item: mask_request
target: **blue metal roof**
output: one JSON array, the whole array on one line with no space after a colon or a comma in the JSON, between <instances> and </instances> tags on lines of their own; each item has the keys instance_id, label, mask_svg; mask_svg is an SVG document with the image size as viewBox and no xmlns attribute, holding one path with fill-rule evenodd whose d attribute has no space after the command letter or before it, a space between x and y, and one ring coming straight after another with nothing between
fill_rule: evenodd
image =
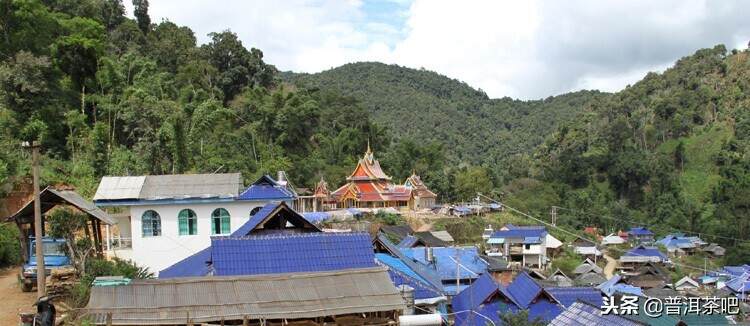
<instances>
[{"instance_id":1,"label":"blue metal roof","mask_svg":"<svg viewBox=\"0 0 750 326\"><path fill-rule=\"evenodd\" d=\"M240 237L247 236L265 220L273 217L272 215L276 209L282 206L282 210L299 217L298 223L301 222L308 225L311 230L321 232L321 230L308 221L303 217L290 208L283 202L270 202L265 205L243 225L232 233L230 237Z\"/></svg>"},{"instance_id":2,"label":"blue metal roof","mask_svg":"<svg viewBox=\"0 0 750 326\"><path fill-rule=\"evenodd\" d=\"M604 315L600 309L601 306L593 306L589 304L581 302L576 302L569 307L552 320L549 325L556 326L581 326L600 325L637 326L643 325L639 323L614 314L608 314Z\"/></svg>"},{"instance_id":3,"label":"blue metal roof","mask_svg":"<svg viewBox=\"0 0 750 326\"><path fill-rule=\"evenodd\" d=\"M491 237L494 238L538 238L540 239L545 237L547 233L546 229L542 226L522 226L506 225L507 230L499 230L492 233Z\"/></svg>"},{"instance_id":4,"label":"blue metal roof","mask_svg":"<svg viewBox=\"0 0 750 326\"><path fill-rule=\"evenodd\" d=\"M541 241L540 237L525 237L523 243L526 244L540 244L541 242Z\"/></svg>"},{"instance_id":5,"label":"blue metal roof","mask_svg":"<svg viewBox=\"0 0 750 326\"><path fill-rule=\"evenodd\" d=\"M646 235L653 235L653 232L644 227L632 227L628 233L631 235L637 235L635 236Z\"/></svg>"},{"instance_id":6,"label":"blue metal roof","mask_svg":"<svg viewBox=\"0 0 750 326\"><path fill-rule=\"evenodd\" d=\"M750 272L750 265L742 265L738 266L724 266L720 272L722 273L731 275L736 276L740 276L745 273Z\"/></svg>"},{"instance_id":7,"label":"blue metal roof","mask_svg":"<svg viewBox=\"0 0 750 326\"><path fill-rule=\"evenodd\" d=\"M564 308L558 304L549 300L545 298L541 298L541 299L533 303L528 306L528 321L540 320L545 322L549 322L562 312Z\"/></svg>"},{"instance_id":8,"label":"blue metal roof","mask_svg":"<svg viewBox=\"0 0 750 326\"><path fill-rule=\"evenodd\" d=\"M301 234L264 236L240 238L222 237L212 238L212 262L217 275L245 275L296 272L326 271L355 268L362 268L375 266L374 256L369 235L365 233L305 233Z\"/></svg>"},{"instance_id":9,"label":"blue metal roof","mask_svg":"<svg viewBox=\"0 0 750 326\"><path fill-rule=\"evenodd\" d=\"M407 235L407 236L403 238L403 239L397 246L400 248L412 248L419 240L420 239L416 237L411 235Z\"/></svg>"},{"instance_id":10,"label":"blue metal roof","mask_svg":"<svg viewBox=\"0 0 750 326\"><path fill-rule=\"evenodd\" d=\"M745 273L740 276L738 276L726 282L726 286L730 288L733 292L738 293L750 293L750 273Z\"/></svg>"},{"instance_id":11,"label":"blue metal roof","mask_svg":"<svg viewBox=\"0 0 750 326\"><path fill-rule=\"evenodd\" d=\"M159 272L158 277L163 278L203 276L207 275L209 271L207 263L211 260L211 247L208 247L182 260Z\"/></svg>"},{"instance_id":12,"label":"blue metal roof","mask_svg":"<svg viewBox=\"0 0 750 326\"><path fill-rule=\"evenodd\" d=\"M488 274L484 274L473 283L473 284L463 289L460 293L453 297L452 302L453 311L456 312L455 319L455 325L476 326L482 326L486 325L488 319L492 320L496 325L501 325L500 318L501 313L511 312L516 313L519 309L513 298L503 287L496 283L492 277Z\"/></svg>"},{"instance_id":13,"label":"blue metal roof","mask_svg":"<svg viewBox=\"0 0 750 326\"><path fill-rule=\"evenodd\" d=\"M642 245L634 248L623 255L626 256L636 256L655 257L659 257L663 260L667 260L667 257L655 247L646 247Z\"/></svg>"},{"instance_id":14,"label":"blue metal roof","mask_svg":"<svg viewBox=\"0 0 750 326\"><path fill-rule=\"evenodd\" d=\"M564 306L568 307L577 301L583 301L599 307L602 305L603 300L601 291L592 287L550 287L544 289Z\"/></svg>"},{"instance_id":15,"label":"blue metal roof","mask_svg":"<svg viewBox=\"0 0 750 326\"><path fill-rule=\"evenodd\" d=\"M394 257L425 280L435 289L442 289L442 293L446 292L440 277L435 269L431 267L414 260L406 255L381 232L378 232L377 238Z\"/></svg>"},{"instance_id":16,"label":"blue metal roof","mask_svg":"<svg viewBox=\"0 0 750 326\"><path fill-rule=\"evenodd\" d=\"M212 237L210 247L190 256L162 271L159 277L177 277L202 276L207 274L206 261L212 261L213 275L246 275L297 272L325 271L376 266L369 235L365 233L302 233L300 234L282 234L267 236L256 236L236 238L228 237Z\"/></svg>"},{"instance_id":17,"label":"blue metal roof","mask_svg":"<svg viewBox=\"0 0 750 326\"><path fill-rule=\"evenodd\" d=\"M453 297L451 303L454 311L472 310L491 299L493 295L499 294L499 286L488 273L481 276L468 287Z\"/></svg>"},{"instance_id":18,"label":"blue metal roof","mask_svg":"<svg viewBox=\"0 0 750 326\"><path fill-rule=\"evenodd\" d=\"M521 271L516 277L508 286L507 289L512 296L521 308L527 309L532 300L536 298L543 289L524 271Z\"/></svg>"},{"instance_id":19,"label":"blue metal roof","mask_svg":"<svg viewBox=\"0 0 750 326\"><path fill-rule=\"evenodd\" d=\"M406 256L417 261L428 268L436 269L441 279L445 281L453 281L456 279L457 261L462 266L459 270L459 279L475 279L481 274L485 273L487 269L487 263L479 257L478 249L474 247L436 247L432 249L435 259L435 263L427 263L425 256L426 248L398 248Z\"/></svg>"},{"instance_id":20,"label":"blue metal roof","mask_svg":"<svg viewBox=\"0 0 750 326\"><path fill-rule=\"evenodd\" d=\"M267 175L261 177L251 185L238 196L238 200L290 200L296 198L295 194L284 186L278 184L274 179Z\"/></svg>"},{"instance_id":21,"label":"blue metal roof","mask_svg":"<svg viewBox=\"0 0 750 326\"><path fill-rule=\"evenodd\" d=\"M427 280L409 267L401 260L388 254L378 253L374 255L378 263L389 267L389 274L394 285L397 286L404 284L411 286L414 290L415 299L425 299L438 297L442 296L439 289L435 289Z\"/></svg>"}]
</instances>

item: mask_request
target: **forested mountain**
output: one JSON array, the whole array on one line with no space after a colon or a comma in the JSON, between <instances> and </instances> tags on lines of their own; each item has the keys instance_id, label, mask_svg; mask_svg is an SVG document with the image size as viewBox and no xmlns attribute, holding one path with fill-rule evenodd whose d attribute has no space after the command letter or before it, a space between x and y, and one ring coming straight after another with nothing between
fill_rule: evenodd
<instances>
[{"instance_id":1,"label":"forested mountain","mask_svg":"<svg viewBox=\"0 0 750 326\"><path fill-rule=\"evenodd\" d=\"M589 224L607 226L612 230L639 223L663 232L678 230L697 234L730 247L730 262L747 262L750 246L747 241L750 228L748 196L750 192L750 159L750 53L746 51L728 53L723 44L710 49L700 49L695 54L683 58L662 74L650 73L644 79L625 89L586 108L580 118L560 127L536 152L529 178L515 180L504 188L513 202L544 215L553 204L574 210L562 210L562 221L577 227Z\"/></svg>"},{"instance_id":2,"label":"forested mountain","mask_svg":"<svg viewBox=\"0 0 750 326\"><path fill-rule=\"evenodd\" d=\"M451 164L478 164L490 168L499 177L508 177L505 165L519 159L526 160L535 147L543 142L544 138L559 125L570 121L594 101L608 95L594 91L582 91L535 101L521 101L508 98L490 99L483 91L472 88L465 83L444 76L434 72L372 62L349 64L316 74L302 74L286 73L282 74L283 79L304 88L328 90L353 96L370 112L374 121L388 128L392 135L400 139L408 139L418 143L437 143L442 145Z\"/></svg>"}]
</instances>

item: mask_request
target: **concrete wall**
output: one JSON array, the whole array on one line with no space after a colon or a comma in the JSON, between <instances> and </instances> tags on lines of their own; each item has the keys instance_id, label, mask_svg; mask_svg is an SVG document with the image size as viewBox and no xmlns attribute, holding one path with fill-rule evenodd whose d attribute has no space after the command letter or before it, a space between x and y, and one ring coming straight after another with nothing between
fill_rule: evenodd
<instances>
[{"instance_id":1,"label":"concrete wall","mask_svg":"<svg viewBox=\"0 0 750 326\"><path fill-rule=\"evenodd\" d=\"M132 243L132 258L138 265L148 267L150 271L156 274L161 270L197 252L206 248L210 245L211 230L211 213L218 208L225 208L231 216L230 223L232 233L249 220L251 210L256 207L263 206L267 202L249 201L233 201L231 202L200 203L190 204L169 204L134 206L130 207ZM143 237L141 224L142 214L148 210L155 210L161 217L161 235ZM178 214L183 209L191 209L197 214L197 235L179 235Z\"/></svg>"}]
</instances>

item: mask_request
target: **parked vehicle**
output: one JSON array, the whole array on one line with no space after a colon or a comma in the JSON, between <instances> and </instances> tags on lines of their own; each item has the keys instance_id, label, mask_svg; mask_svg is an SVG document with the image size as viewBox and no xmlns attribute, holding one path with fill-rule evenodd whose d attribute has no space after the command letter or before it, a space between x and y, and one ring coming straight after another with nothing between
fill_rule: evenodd
<instances>
[{"instance_id":1,"label":"parked vehicle","mask_svg":"<svg viewBox=\"0 0 750 326\"><path fill-rule=\"evenodd\" d=\"M65 251L65 239L59 239L44 237L42 240L45 268L45 275L50 275L53 269L70 267L71 261ZM37 278L36 241L32 236L29 240L29 259L23 266L19 278L22 284L22 291L30 293L36 284Z\"/></svg>"}]
</instances>

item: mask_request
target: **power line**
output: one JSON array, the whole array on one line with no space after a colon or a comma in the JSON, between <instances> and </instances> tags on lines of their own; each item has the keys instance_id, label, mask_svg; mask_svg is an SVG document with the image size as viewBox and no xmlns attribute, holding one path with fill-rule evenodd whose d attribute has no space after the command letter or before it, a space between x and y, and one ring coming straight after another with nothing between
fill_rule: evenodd
<instances>
[{"instance_id":1,"label":"power line","mask_svg":"<svg viewBox=\"0 0 750 326\"><path fill-rule=\"evenodd\" d=\"M496 203L501 204L503 208L507 208L517 213L536 221L545 225L549 227L557 229L563 232L573 236L577 238L585 238L584 236L580 235L557 226L530 215L507 205L501 202L487 196L481 194L477 194L483 197ZM679 266L687 268L690 268L702 271L705 271L705 269L700 267L693 266L675 262L672 262L675 266ZM613 249L622 253L627 253L627 251L618 248L612 247L607 249ZM645 256L643 255L636 255L639 256Z\"/></svg>"},{"instance_id":2,"label":"power line","mask_svg":"<svg viewBox=\"0 0 750 326\"><path fill-rule=\"evenodd\" d=\"M736 242L750 242L750 240L724 236L702 232L688 231L669 226L664 226L656 224L650 223L645 223L622 217L618 219L618 218L610 216L588 213L583 211L575 210L563 207L557 206L551 206L558 209L565 210L575 213L582 214L594 217L598 217L612 220L620 222L624 222L632 224L637 224L646 225L653 228L664 228L678 231L686 234L691 233L693 234L704 235L708 237L728 239L729 240L733 240Z\"/></svg>"}]
</instances>

